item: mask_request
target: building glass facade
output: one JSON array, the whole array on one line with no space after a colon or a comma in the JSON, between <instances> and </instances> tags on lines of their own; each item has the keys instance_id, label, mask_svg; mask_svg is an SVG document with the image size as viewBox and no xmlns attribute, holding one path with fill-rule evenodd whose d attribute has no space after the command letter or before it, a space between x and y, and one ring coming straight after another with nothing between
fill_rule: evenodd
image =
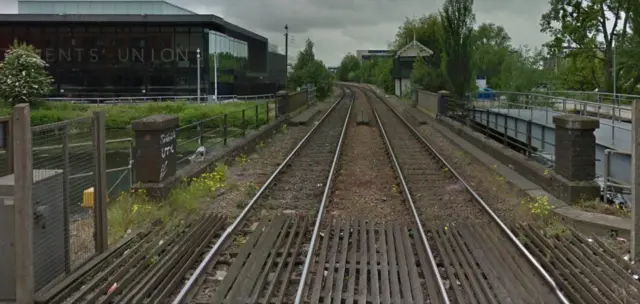
<instances>
[{"instance_id":1,"label":"building glass facade","mask_svg":"<svg viewBox=\"0 0 640 304\"><path fill-rule=\"evenodd\" d=\"M15 40L26 42L33 45L40 50L42 58L49 64L49 72L54 77L56 96L80 96L195 95L197 90L197 50L200 49L200 78L201 92L212 95L214 91L213 58L214 54L218 54L218 95L234 94L233 83L238 74L246 70L249 53L246 42L235 39L203 27L193 26L108 25L104 24L43 26L39 25L0 24L0 60L4 59L4 50Z\"/></svg>"}]
</instances>

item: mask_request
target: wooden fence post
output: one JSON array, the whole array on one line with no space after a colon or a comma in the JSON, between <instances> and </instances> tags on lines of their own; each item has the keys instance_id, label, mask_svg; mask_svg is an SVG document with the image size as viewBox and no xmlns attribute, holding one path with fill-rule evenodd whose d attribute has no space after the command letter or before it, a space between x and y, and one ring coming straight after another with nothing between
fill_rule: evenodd
<instances>
[{"instance_id":1,"label":"wooden fence post","mask_svg":"<svg viewBox=\"0 0 640 304\"><path fill-rule=\"evenodd\" d=\"M15 236L15 252L16 304L33 304L35 295L35 286L33 258L33 211L32 196L33 174L32 147L32 135L30 123L30 109L29 104L19 104L13 108L13 114L12 118L13 128L12 145L14 149L14 166L15 188L14 198Z\"/></svg>"},{"instance_id":2,"label":"wooden fence post","mask_svg":"<svg viewBox=\"0 0 640 304\"><path fill-rule=\"evenodd\" d=\"M106 132L105 115L104 111L95 111L93 117L93 136L94 158L94 163L95 167L94 172L95 177L94 200L94 221L95 227L94 231L95 235L95 251L98 255L108 249L108 236L107 213L107 193L106 162Z\"/></svg>"}]
</instances>

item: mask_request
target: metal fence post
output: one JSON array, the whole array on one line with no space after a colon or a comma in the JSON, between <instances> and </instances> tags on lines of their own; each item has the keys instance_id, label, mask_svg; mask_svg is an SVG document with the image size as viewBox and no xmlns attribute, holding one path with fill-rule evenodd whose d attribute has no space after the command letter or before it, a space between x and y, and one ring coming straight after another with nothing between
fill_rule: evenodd
<instances>
[{"instance_id":1,"label":"metal fence post","mask_svg":"<svg viewBox=\"0 0 640 304\"><path fill-rule=\"evenodd\" d=\"M28 104L19 104L13 108L13 131L14 163L15 191L14 195L15 239L15 254L16 304L31 304L34 302L35 290L35 284L33 258L33 225L34 221L33 214L32 192L33 178L32 139L32 133L30 123L30 108Z\"/></svg>"},{"instance_id":2,"label":"metal fence post","mask_svg":"<svg viewBox=\"0 0 640 304\"><path fill-rule=\"evenodd\" d=\"M269 101L267 101L266 104L266 123L268 124L270 119L269 112Z\"/></svg>"},{"instance_id":3,"label":"metal fence post","mask_svg":"<svg viewBox=\"0 0 640 304\"><path fill-rule=\"evenodd\" d=\"M631 176L632 206L631 248L631 257L633 261L637 260L640 252L640 210L637 209L640 205L640 191L637 190L640 186L640 160L637 159L640 155L640 134L638 134L640 126L640 103L637 99L633 101L632 124L632 172Z\"/></svg>"},{"instance_id":4,"label":"metal fence post","mask_svg":"<svg viewBox=\"0 0 640 304\"><path fill-rule=\"evenodd\" d=\"M257 129L260 125L259 120L259 105L256 105L255 108L255 113L256 127Z\"/></svg>"},{"instance_id":5,"label":"metal fence post","mask_svg":"<svg viewBox=\"0 0 640 304\"><path fill-rule=\"evenodd\" d=\"M225 147L227 145L228 135L228 116L226 112L224 115L223 113L223 137Z\"/></svg>"},{"instance_id":6,"label":"metal fence post","mask_svg":"<svg viewBox=\"0 0 640 304\"><path fill-rule=\"evenodd\" d=\"M530 119L528 122L527 120L526 131L526 139L527 151L526 155L529 156L533 155L532 154L532 122Z\"/></svg>"},{"instance_id":7,"label":"metal fence post","mask_svg":"<svg viewBox=\"0 0 640 304\"><path fill-rule=\"evenodd\" d=\"M198 144L199 146L203 146L204 144L204 123L201 121L199 121L197 126L198 130Z\"/></svg>"},{"instance_id":8,"label":"metal fence post","mask_svg":"<svg viewBox=\"0 0 640 304\"><path fill-rule=\"evenodd\" d=\"M105 115L104 111L95 111L93 117L93 136L95 185L94 192L94 199L95 249L97 254L104 252L108 247L107 202L106 156L106 134Z\"/></svg>"},{"instance_id":9,"label":"metal fence post","mask_svg":"<svg viewBox=\"0 0 640 304\"><path fill-rule=\"evenodd\" d=\"M67 274L71 273L71 267L70 260L71 262L70 249L70 222L69 218L70 212L69 208L70 204L70 169L69 146L69 127L65 124L62 131L63 135L62 149L63 157L63 182L62 186L63 198L63 211L64 233L65 262L65 270Z\"/></svg>"},{"instance_id":10,"label":"metal fence post","mask_svg":"<svg viewBox=\"0 0 640 304\"><path fill-rule=\"evenodd\" d=\"M247 130L246 121L246 109L243 109L242 112L242 131L243 137L246 133L246 128Z\"/></svg>"}]
</instances>

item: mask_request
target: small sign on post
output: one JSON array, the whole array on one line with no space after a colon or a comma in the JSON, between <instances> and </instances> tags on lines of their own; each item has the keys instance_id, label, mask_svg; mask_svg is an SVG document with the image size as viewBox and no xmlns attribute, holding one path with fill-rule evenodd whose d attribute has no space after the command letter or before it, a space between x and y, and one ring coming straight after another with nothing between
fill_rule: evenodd
<instances>
[{"instance_id":1,"label":"small sign on post","mask_svg":"<svg viewBox=\"0 0 640 304\"><path fill-rule=\"evenodd\" d=\"M640 161L638 158L640 155L640 103L637 99L633 101L632 122L632 172L631 181L632 203L631 207L632 211L631 240L631 257L633 261L638 260L640 253L640 210L638 210L638 206L640 206L640 191L637 190L640 185Z\"/></svg>"}]
</instances>

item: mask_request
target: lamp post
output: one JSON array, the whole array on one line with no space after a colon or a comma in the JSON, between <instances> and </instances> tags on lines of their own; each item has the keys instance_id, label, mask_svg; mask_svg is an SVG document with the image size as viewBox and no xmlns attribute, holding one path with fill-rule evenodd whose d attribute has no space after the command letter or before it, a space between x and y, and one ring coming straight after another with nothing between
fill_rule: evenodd
<instances>
[{"instance_id":1,"label":"lamp post","mask_svg":"<svg viewBox=\"0 0 640 304\"><path fill-rule=\"evenodd\" d=\"M200 62L201 56L200 52L201 52L199 48L197 50L197 103L200 104Z\"/></svg>"},{"instance_id":2,"label":"lamp post","mask_svg":"<svg viewBox=\"0 0 640 304\"><path fill-rule=\"evenodd\" d=\"M285 39L285 78L284 82L285 88L285 90L287 86L288 74L288 30L288 24L285 24L284 30L285 28L285 35L284 33Z\"/></svg>"},{"instance_id":3,"label":"lamp post","mask_svg":"<svg viewBox=\"0 0 640 304\"><path fill-rule=\"evenodd\" d=\"M215 50L214 53L214 101L217 102L218 100L218 77L217 68L218 64L217 50Z\"/></svg>"}]
</instances>

